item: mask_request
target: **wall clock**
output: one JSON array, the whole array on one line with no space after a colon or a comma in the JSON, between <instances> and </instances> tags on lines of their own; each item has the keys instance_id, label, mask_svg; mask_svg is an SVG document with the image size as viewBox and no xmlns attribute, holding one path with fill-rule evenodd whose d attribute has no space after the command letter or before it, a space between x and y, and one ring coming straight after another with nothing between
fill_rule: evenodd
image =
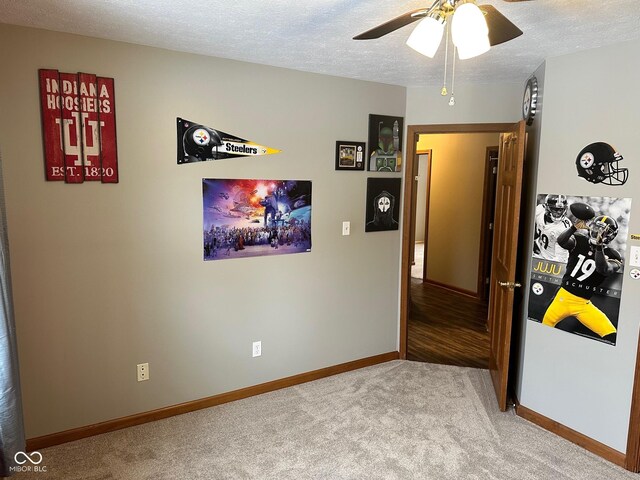
<instances>
[{"instance_id":1,"label":"wall clock","mask_svg":"<svg viewBox=\"0 0 640 480\"><path fill-rule=\"evenodd\" d=\"M528 126L532 124L537 110L538 94L538 83L536 77L532 76L527 82L524 93L522 107L523 118Z\"/></svg>"}]
</instances>

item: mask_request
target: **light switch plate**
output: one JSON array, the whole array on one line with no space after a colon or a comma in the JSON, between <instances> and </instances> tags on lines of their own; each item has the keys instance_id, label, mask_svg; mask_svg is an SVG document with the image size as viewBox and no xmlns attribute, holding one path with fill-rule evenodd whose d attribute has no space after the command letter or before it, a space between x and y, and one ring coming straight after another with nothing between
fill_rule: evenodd
<instances>
[{"instance_id":1,"label":"light switch plate","mask_svg":"<svg viewBox=\"0 0 640 480\"><path fill-rule=\"evenodd\" d=\"M343 236L347 236L350 235L350 222L348 221L343 221L342 226L342 234Z\"/></svg>"},{"instance_id":2,"label":"light switch plate","mask_svg":"<svg viewBox=\"0 0 640 480\"><path fill-rule=\"evenodd\" d=\"M629 263L631 266L640 267L640 246L631 246L630 251L630 258Z\"/></svg>"}]
</instances>

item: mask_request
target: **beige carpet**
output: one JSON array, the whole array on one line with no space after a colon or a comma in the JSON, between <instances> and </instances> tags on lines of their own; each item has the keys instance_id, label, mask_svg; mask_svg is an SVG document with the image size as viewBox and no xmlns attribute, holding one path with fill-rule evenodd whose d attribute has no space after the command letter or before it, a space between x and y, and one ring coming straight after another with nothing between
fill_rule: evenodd
<instances>
[{"instance_id":1,"label":"beige carpet","mask_svg":"<svg viewBox=\"0 0 640 480\"><path fill-rule=\"evenodd\" d=\"M168 479L450 479L500 480L513 479L585 480L638 479L637 475L629 473L550 433L514 415L497 411L488 371L404 361L395 361L228 404L43 450L43 465L47 466L48 473L17 475L18 479L110 480L115 479L157 480Z\"/></svg>"}]
</instances>

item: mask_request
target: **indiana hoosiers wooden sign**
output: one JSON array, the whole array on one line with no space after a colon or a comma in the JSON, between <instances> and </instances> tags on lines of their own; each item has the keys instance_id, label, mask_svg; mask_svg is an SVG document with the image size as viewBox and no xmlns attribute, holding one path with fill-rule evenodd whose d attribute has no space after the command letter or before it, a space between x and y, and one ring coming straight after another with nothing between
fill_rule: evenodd
<instances>
[{"instance_id":1,"label":"indiana hoosiers wooden sign","mask_svg":"<svg viewBox=\"0 0 640 480\"><path fill-rule=\"evenodd\" d=\"M100 181L104 183L118 183L114 80L85 73L64 73L49 69L40 69L39 76L43 131L46 179L50 181L64 181L68 183L81 183L85 181Z\"/></svg>"}]
</instances>

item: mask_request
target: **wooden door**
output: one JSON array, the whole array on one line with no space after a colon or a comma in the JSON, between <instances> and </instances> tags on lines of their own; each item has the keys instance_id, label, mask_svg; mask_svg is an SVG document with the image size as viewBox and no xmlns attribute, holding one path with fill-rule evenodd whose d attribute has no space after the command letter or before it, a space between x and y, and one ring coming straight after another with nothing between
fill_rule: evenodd
<instances>
[{"instance_id":1,"label":"wooden door","mask_svg":"<svg viewBox=\"0 0 640 480\"><path fill-rule=\"evenodd\" d=\"M500 141L493 248L491 284L489 300L490 362L489 366L499 406L502 411L506 411L507 401L507 390L514 296L514 289L520 286L515 279L517 255L518 233L520 217L520 206L525 145L525 123L522 121L513 125L513 130L501 134Z\"/></svg>"}]
</instances>

